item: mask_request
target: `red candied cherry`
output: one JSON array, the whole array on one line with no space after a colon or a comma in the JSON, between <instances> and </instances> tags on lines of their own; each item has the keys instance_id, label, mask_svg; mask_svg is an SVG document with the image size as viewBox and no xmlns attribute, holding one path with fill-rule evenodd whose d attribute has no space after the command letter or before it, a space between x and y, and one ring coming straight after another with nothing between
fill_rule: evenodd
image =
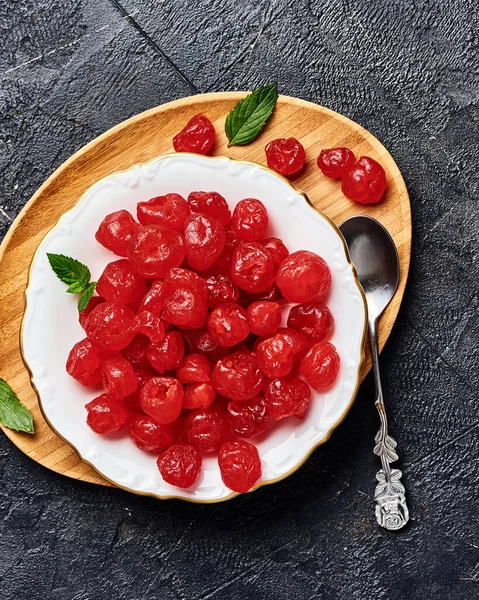
<instances>
[{"instance_id":1,"label":"red candied cherry","mask_svg":"<svg viewBox=\"0 0 479 600\"><path fill-rule=\"evenodd\" d=\"M97 283L96 290L99 295L107 301L112 302L117 302L137 308L147 290L146 282L133 268L130 262L126 258L107 264Z\"/></svg>"},{"instance_id":2,"label":"red candied cherry","mask_svg":"<svg viewBox=\"0 0 479 600\"><path fill-rule=\"evenodd\" d=\"M239 297L239 291L237 286L232 281L230 276L221 273L217 273L209 276L206 280L206 283L208 291L208 305L213 308L225 303L235 303Z\"/></svg>"},{"instance_id":3,"label":"red candied cherry","mask_svg":"<svg viewBox=\"0 0 479 600\"><path fill-rule=\"evenodd\" d=\"M259 365L264 374L269 378L283 377L290 373L293 366L293 352L291 343L280 333L263 341L257 346L256 353L256 358Z\"/></svg>"},{"instance_id":4,"label":"red candied cherry","mask_svg":"<svg viewBox=\"0 0 479 600\"><path fill-rule=\"evenodd\" d=\"M152 367L160 373L177 367L180 363L184 355L184 344L181 334L177 331L170 331L165 334L165 339L158 343L150 343L146 350L146 357Z\"/></svg>"},{"instance_id":5,"label":"red candied cherry","mask_svg":"<svg viewBox=\"0 0 479 600\"><path fill-rule=\"evenodd\" d=\"M186 489L192 487L197 480L201 469L202 461L201 456L193 446L179 443L170 446L157 460L157 466L164 481L169 484L178 487Z\"/></svg>"},{"instance_id":6,"label":"red candied cherry","mask_svg":"<svg viewBox=\"0 0 479 600\"><path fill-rule=\"evenodd\" d=\"M178 428L175 423L163 424L158 423L148 415L135 415L132 419L129 426L129 435L132 442L140 449L147 452L152 452L159 451L170 446L176 442L178 435Z\"/></svg>"},{"instance_id":7,"label":"red candied cherry","mask_svg":"<svg viewBox=\"0 0 479 600\"><path fill-rule=\"evenodd\" d=\"M135 368L150 368L150 365L146 357L146 349L151 341L146 336L140 335L135 335L129 345L122 350L122 354L132 363Z\"/></svg>"},{"instance_id":8,"label":"red candied cherry","mask_svg":"<svg viewBox=\"0 0 479 600\"><path fill-rule=\"evenodd\" d=\"M130 414L126 408L120 403L110 399L104 394L89 402L85 407L88 412L86 421L88 425L95 433L102 434L106 434L118 431L122 429L127 425L130 418Z\"/></svg>"},{"instance_id":9,"label":"red candied cherry","mask_svg":"<svg viewBox=\"0 0 479 600\"><path fill-rule=\"evenodd\" d=\"M99 304L103 303L105 300L99 296L93 296L88 303L85 309L79 312L79 323L84 330L87 318L94 308Z\"/></svg>"},{"instance_id":10,"label":"red candied cherry","mask_svg":"<svg viewBox=\"0 0 479 600\"><path fill-rule=\"evenodd\" d=\"M279 378L268 381L265 391L265 399L267 408L272 418L277 421L290 416L298 416L303 417L310 403L311 397L311 391L308 385L301 379L297 377L289 377L287 378Z\"/></svg>"},{"instance_id":11,"label":"red candied cherry","mask_svg":"<svg viewBox=\"0 0 479 600\"><path fill-rule=\"evenodd\" d=\"M227 418L234 433L240 436L249 438L260 434L266 429L270 419L264 398L259 395L252 399L244 401L231 400L227 406Z\"/></svg>"},{"instance_id":12,"label":"red candied cherry","mask_svg":"<svg viewBox=\"0 0 479 600\"><path fill-rule=\"evenodd\" d=\"M341 186L343 194L348 198L362 204L369 204L378 203L383 197L387 184L386 175L382 166L370 157L360 157L356 164L353 166L344 174Z\"/></svg>"},{"instance_id":13,"label":"red candied cherry","mask_svg":"<svg viewBox=\"0 0 479 600\"><path fill-rule=\"evenodd\" d=\"M260 239L266 232L268 224L268 215L265 206L259 200L252 198L247 198L240 201L234 209L232 217L232 227L238 238L252 242Z\"/></svg>"},{"instance_id":14,"label":"red candied cherry","mask_svg":"<svg viewBox=\"0 0 479 600\"><path fill-rule=\"evenodd\" d=\"M270 301L280 303L284 303L285 299L276 284L275 284L263 292L255 293L249 293L250 302L261 301Z\"/></svg>"},{"instance_id":15,"label":"red candied cherry","mask_svg":"<svg viewBox=\"0 0 479 600\"><path fill-rule=\"evenodd\" d=\"M300 367L300 373L316 391L324 391L330 388L336 380L338 375L340 364L340 358L333 344L326 342L319 342L313 346L302 360Z\"/></svg>"},{"instance_id":16,"label":"red candied cherry","mask_svg":"<svg viewBox=\"0 0 479 600\"><path fill-rule=\"evenodd\" d=\"M149 338L152 342L156 343L162 341L165 336L165 328L163 323L159 317L154 315L152 312L145 310L144 311L138 312L135 318L134 325L135 331L139 334L141 334Z\"/></svg>"},{"instance_id":17,"label":"red candied cherry","mask_svg":"<svg viewBox=\"0 0 479 600\"><path fill-rule=\"evenodd\" d=\"M163 280L156 280L152 282L150 287L143 298L137 312L139 312L146 310L152 313L159 317L164 306L164 300L162 294Z\"/></svg>"},{"instance_id":18,"label":"red candied cherry","mask_svg":"<svg viewBox=\"0 0 479 600\"><path fill-rule=\"evenodd\" d=\"M84 386L92 386L101 382L100 359L96 351L92 346L91 342L87 339L84 339L75 344L69 354L66 365L66 369L68 374Z\"/></svg>"},{"instance_id":19,"label":"red candied cherry","mask_svg":"<svg viewBox=\"0 0 479 600\"><path fill-rule=\"evenodd\" d=\"M135 392L138 386L138 380L132 365L126 358L119 354L103 360L101 367L102 381L105 393L111 400L119 400L124 398Z\"/></svg>"},{"instance_id":20,"label":"red candied cherry","mask_svg":"<svg viewBox=\"0 0 479 600\"><path fill-rule=\"evenodd\" d=\"M176 152L188 152L206 155L211 149L215 140L215 130L213 125L209 119L202 114L196 114L186 125L173 139L173 146Z\"/></svg>"},{"instance_id":21,"label":"red candied cherry","mask_svg":"<svg viewBox=\"0 0 479 600\"><path fill-rule=\"evenodd\" d=\"M287 323L288 327L301 331L307 338L313 342L317 342L325 340L331 335L334 325L334 319L328 307L319 302L308 302L293 306L290 310Z\"/></svg>"},{"instance_id":22,"label":"red candied cherry","mask_svg":"<svg viewBox=\"0 0 479 600\"><path fill-rule=\"evenodd\" d=\"M295 138L292 137L288 138L280 138L273 140L266 145L265 150L268 167L283 175L292 175L298 172L303 168L305 161L305 155L304 146Z\"/></svg>"},{"instance_id":23,"label":"red candied cherry","mask_svg":"<svg viewBox=\"0 0 479 600\"><path fill-rule=\"evenodd\" d=\"M134 370L138 383L136 390L131 394L124 398L124 403L127 408L132 412L137 413L144 414L141 405L140 401L140 397L141 391L143 387L149 380L158 375L148 364L148 368L135 368Z\"/></svg>"},{"instance_id":24,"label":"red candied cherry","mask_svg":"<svg viewBox=\"0 0 479 600\"><path fill-rule=\"evenodd\" d=\"M183 407L186 409L206 409L213 404L216 394L212 386L207 383L191 383L184 388L184 398Z\"/></svg>"},{"instance_id":25,"label":"red candied cherry","mask_svg":"<svg viewBox=\"0 0 479 600\"><path fill-rule=\"evenodd\" d=\"M225 409L221 403L215 403L205 409L199 409L193 410L186 415L184 425L183 436L186 442L194 446L198 451L208 453L217 451L221 445L228 437L228 433Z\"/></svg>"},{"instance_id":26,"label":"red candied cherry","mask_svg":"<svg viewBox=\"0 0 479 600\"><path fill-rule=\"evenodd\" d=\"M212 368L206 356L199 354L190 354L185 356L176 369L176 375L181 384L192 382L197 383L205 383L211 381Z\"/></svg>"},{"instance_id":27,"label":"red candied cherry","mask_svg":"<svg viewBox=\"0 0 479 600\"><path fill-rule=\"evenodd\" d=\"M224 357L217 362L213 370L212 379L212 384L215 390L220 394L230 399L237 400L249 400L259 394L263 388L264 384L264 377L256 359L249 351L238 351Z\"/></svg>"},{"instance_id":28,"label":"red candied cherry","mask_svg":"<svg viewBox=\"0 0 479 600\"><path fill-rule=\"evenodd\" d=\"M222 252L224 248L226 236L223 225L215 218L209 215L202 213L194 213L186 220L184 234L186 259L192 268L201 271L207 269L213 265Z\"/></svg>"},{"instance_id":29,"label":"red candied cherry","mask_svg":"<svg viewBox=\"0 0 479 600\"><path fill-rule=\"evenodd\" d=\"M312 252L304 250L300 250L290 255L281 263L276 276L276 282L283 295L288 301L298 303L313 301L322 296L329 290L331 283L331 272L326 262L316 254Z\"/></svg>"},{"instance_id":30,"label":"red candied cherry","mask_svg":"<svg viewBox=\"0 0 479 600\"><path fill-rule=\"evenodd\" d=\"M336 147L338 148L325 149L321 150L317 160L318 166L325 176L337 179L342 179L346 174L356 163L356 159L353 153L350 149L343 147Z\"/></svg>"},{"instance_id":31,"label":"red candied cherry","mask_svg":"<svg viewBox=\"0 0 479 600\"><path fill-rule=\"evenodd\" d=\"M233 252L231 271L232 280L237 286L246 291L256 293L265 291L273 285L275 278L275 266L270 252L257 242L241 242Z\"/></svg>"},{"instance_id":32,"label":"red candied cherry","mask_svg":"<svg viewBox=\"0 0 479 600\"><path fill-rule=\"evenodd\" d=\"M194 272L180 268L176 268L169 271L164 280L162 295L164 302L164 307L162 311L162 319L167 322L184 329L195 329L203 326L206 320L208 312L207 298L208 296L206 282Z\"/></svg>"},{"instance_id":33,"label":"red candied cherry","mask_svg":"<svg viewBox=\"0 0 479 600\"><path fill-rule=\"evenodd\" d=\"M179 233L161 226L153 225L143 225L133 234L130 240L128 250L128 257L134 269L143 277L150 279L163 278L171 268L179 266L183 261L185 254L183 239Z\"/></svg>"},{"instance_id":34,"label":"red candied cherry","mask_svg":"<svg viewBox=\"0 0 479 600\"><path fill-rule=\"evenodd\" d=\"M95 235L96 240L103 246L118 256L127 257L128 244L131 237L137 230L139 225L128 211L124 210L120 210L110 214L105 217L99 227Z\"/></svg>"},{"instance_id":35,"label":"red candied cherry","mask_svg":"<svg viewBox=\"0 0 479 600\"><path fill-rule=\"evenodd\" d=\"M305 337L303 333L297 330L288 327L286 328L279 328L276 335L281 335L287 341L291 344L293 355L294 361L300 361L311 347L311 342Z\"/></svg>"},{"instance_id":36,"label":"red candied cherry","mask_svg":"<svg viewBox=\"0 0 479 600\"><path fill-rule=\"evenodd\" d=\"M182 232L184 227L184 222L189 215L190 211L187 201L181 195L174 193L169 193L163 196L159 196L152 198L146 202L139 202L137 206L137 217L141 224L145 225L152 224L157 224L176 231Z\"/></svg>"},{"instance_id":37,"label":"red candied cherry","mask_svg":"<svg viewBox=\"0 0 479 600\"><path fill-rule=\"evenodd\" d=\"M265 239L260 242L271 254L274 263L277 268L281 263L289 254L288 250L284 244L279 238L271 237Z\"/></svg>"},{"instance_id":38,"label":"red candied cherry","mask_svg":"<svg viewBox=\"0 0 479 600\"><path fill-rule=\"evenodd\" d=\"M90 341L104 350L117 351L127 347L132 340L135 334L133 324L135 316L132 310L126 306L110 302L104 302L95 307L87 318L85 325L85 330Z\"/></svg>"},{"instance_id":39,"label":"red candied cherry","mask_svg":"<svg viewBox=\"0 0 479 600\"><path fill-rule=\"evenodd\" d=\"M225 198L216 192L210 192L198 191L196 192L191 192L188 197L188 202L190 209L194 212L207 214L217 219L223 226L228 225L231 220L231 213Z\"/></svg>"},{"instance_id":40,"label":"red candied cherry","mask_svg":"<svg viewBox=\"0 0 479 600\"><path fill-rule=\"evenodd\" d=\"M235 231L230 227L225 227L225 244L224 248L222 252L216 261L215 266L218 272L229 275L231 271L231 265L233 253L236 247L241 241L236 235Z\"/></svg>"},{"instance_id":41,"label":"red candied cherry","mask_svg":"<svg viewBox=\"0 0 479 600\"><path fill-rule=\"evenodd\" d=\"M158 423L163 424L171 423L177 419L182 410L184 393L181 385L175 378L158 376L149 380L143 387L140 394L140 402L144 412L155 419Z\"/></svg>"},{"instance_id":42,"label":"red candied cherry","mask_svg":"<svg viewBox=\"0 0 479 600\"><path fill-rule=\"evenodd\" d=\"M230 352L230 350L221 346L214 340L206 327L195 330L184 331L183 335L188 344L190 352L196 354L202 354L206 356L212 364Z\"/></svg>"},{"instance_id":43,"label":"red candied cherry","mask_svg":"<svg viewBox=\"0 0 479 600\"><path fill-rule=\"evenodd\" d=\"M279 327L281 322L281 308L279 304L275 302L263 301L257 301L249 305L246 312L251 332L260 336L266 336L275 334Z\"/></svg>"},{"instance_id":44,"label":"red candied cherry","mask_svg":"<svg viewBox=\"0 0 479 600\"><path fill-rule=\"evenodd\" d=\"M261 462L257 448L251 443L244 441L236 441L232 442L227 442L221 446L218 458L218 462L222 479L226 486L235 492L244 493L248 492L258 481L261 477L262 471L261 466Z\"/></svg>"},{"instance_id":45,"label":"red candied cherry","mask_svg":"<svg viewBox=\"0 0 479 600\"><path fill-rule=\"evenodd\" d=\"M231 347L246 339L250 331L245 309L237 304L227 303L214 308L208 317L207 326L212 338L220 345L226 347Z\"/></svg>"}]
</instances>

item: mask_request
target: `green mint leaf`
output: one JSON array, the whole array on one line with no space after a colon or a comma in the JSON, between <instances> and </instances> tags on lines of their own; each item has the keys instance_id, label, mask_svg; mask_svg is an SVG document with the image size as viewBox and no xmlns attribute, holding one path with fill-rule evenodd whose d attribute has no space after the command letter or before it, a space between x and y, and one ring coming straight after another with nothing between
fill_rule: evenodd
<instances>
[{"instance_id":1,"label":"green mint leaf","mask_svg":"<svg viewBox=\"0 0 479 600\"><path fill-rule=\"evenodd\" d=\"M13 430L25 432L30 434L34 434L34 427L32 414L20 401L10 386L2 379L0 379L0 422L6 427Z\"/></svg>"},{"instance_id":2,"label":"green mint leaf","mask_svg":"<svg viewBox=\"0 0 479 600\"><path fill-rule=\"evenodd\" d=\"M83 282L85 281L78 281L71 284L66 291L68 292L66 293L71 293L75 294L82 293L88 286L89 281Z\"/></svg>"},{"instance_id":3,"label":"green mint leaf","mask_svg":"<svg viewBox=\"0 0 479 600\"><path fill-rule=\"evenodd\" d=\"M83 285L82 289L85 289L90 280L91 275L87 266L72 258L59 254L47 253L48 260L54 272L61 281L69 285L76 284ZM70 292L74 294L78 292Z\"/></svg>"},{"instance_id":4,"label":"green mint leaf","mask_svg":"<svg viewBox=\"0 0 479 600\"><path fill-rule=\"evenodd\" d=\"M252 141L257 137L273 110L278 97L277 82L258 88L236 104L227 116L225 126L225 131L229 141L228 146L239 145L246 145Z\"/></svg>"},{"instance_id":5,"label":"green mint leaf","mask_svg":"<svg viewBox=\"0 0 479 600\"><path fill-rule=\"evenodd\" d=\"M88 304L95 291L96 287L96 282L92 282L86 288L81 295L78 301L78 308L79 312L84 311Z\"/></svg>"}]
</instances>

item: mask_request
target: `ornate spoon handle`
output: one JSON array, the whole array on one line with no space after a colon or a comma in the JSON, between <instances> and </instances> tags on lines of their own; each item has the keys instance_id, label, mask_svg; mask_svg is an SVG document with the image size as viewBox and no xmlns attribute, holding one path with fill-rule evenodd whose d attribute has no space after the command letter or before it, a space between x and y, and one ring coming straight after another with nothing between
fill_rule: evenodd
<instances>
[{"instance_id":1,"label":"ornate spoon handle","mask_svg":"<svg viewBox=\"0 0 479 600\"><path fill-rule=\"evenodd\" d=\"M388 433L388 425L382 391L379 368L377 332L377 319L369 324L369 337L376 390L376 397L375 404L380 417L380 428L375 438L376 444L373 451L381 460L382 469L375 475L378 482L375 490L376 510L376 517L379 525L389 530L399 530L409 521L409 511L407 506L404 487L401 481L402 474L400 470L391 468L391 464L399 459L396 451L397 443Z\"/></svg>"}]
</instances>

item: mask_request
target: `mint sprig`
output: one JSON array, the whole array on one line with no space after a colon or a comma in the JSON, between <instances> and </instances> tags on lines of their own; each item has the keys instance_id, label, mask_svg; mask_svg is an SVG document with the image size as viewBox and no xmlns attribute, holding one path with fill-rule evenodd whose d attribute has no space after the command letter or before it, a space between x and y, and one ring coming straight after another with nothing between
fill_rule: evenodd
<instances>
[{"instance_id":1,"label":"mint sprig","mask_svg":"<svg viewBox=\"0 0 479 600\"><path fill-rule=\"evenodd\" d=\"M227 116L225 124L225 131L229 141L228 147L235 145L246 145L256 138L272 113L278 97L277 83L275 82L258 88L236 104Z\"/></svg>"},{"instance_id":2,"label":"mint sprig","mask_svg":"<svg viewBox=\"0 0 479 600\"><path fill-rule=\"evenodd\" d=\"M82 292L78 301L78 309L80 313L85 310L96 288L96 282L93 282Z\"/></svg>"},{"instance_id":3,"label":"mint sprig","mask_svg":"<svg viewBox=\"0 0 479 600\"><path fill-rule=\"evenodd\" d=\"M23 405L7 382L0 378L0 422L6 427L13 430L34 434L34 428L33 417L28 408Z\"/></svg>"},{"instance_id":4,"label":"mint sprig","mask_svg":"<svg viewBox=\"0 0 479 600\"><path fill-rule=\"evenodd\" d=\"M96 282L90 282L91 274L89 268L76 259L60 254L47 253L48 259L53 271L61 281L69 285L67 292L69 293L80 294L78 305L78 309L81 313L85 309L96 288Z\"/></svg>"}]
</instances>

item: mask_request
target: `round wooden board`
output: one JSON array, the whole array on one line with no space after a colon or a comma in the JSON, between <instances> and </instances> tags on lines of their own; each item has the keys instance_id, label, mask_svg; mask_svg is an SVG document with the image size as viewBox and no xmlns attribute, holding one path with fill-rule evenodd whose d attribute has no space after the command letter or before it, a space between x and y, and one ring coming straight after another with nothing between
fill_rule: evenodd
<instances>
[{"instance_id":1,"label":"round wooden board","mask_svg":"<svg viewBox=\"0 0 479 600\"><path fill-rule=\"evenodd\" d=\"M44 466L70 477L105 485L111 485L80 459L74 450L50 429L41 415L37 399L21 357L19 341L20 326L24 310L24 296L30 264L35 251L45 234L53 227L64 212L72 208L90 186L105 176L172 151L172 138L195 113L204 112L215 125L217 140L212 153L265 164L264 145L274 138L294 136L299 139L306 149L307 163L303 172L291 181L306 193L314 204L338 225L351 216L361 213L373 216L387 228L395 240L399 255L401 270L399 289L380 322L380 349L384 346L394 324L404 292L409 267L411 243L411 217L408 193L399 169L390 155L378 140L358 124L326 108L295 98L280 96L273 115L260 136L251 145L228 148L224 127L226 115L245 92L207 94L185 98L149 110L122 123L100 136L80 150L53 173L29 201L11 227L0 248L0 340L0 376L10 384L21 400L33 412L36 432L34 436L4 429L7 436L27 455ZM324 177L317 168L316 160L321 148L347 145L357 156L368 155L379 161L385 168L389 180L385 200L377 206L364 206L351 202L342 195L338 182ZM369 356L363 368L362 377L370 370Z\"/></svg>"}]
</instances>

